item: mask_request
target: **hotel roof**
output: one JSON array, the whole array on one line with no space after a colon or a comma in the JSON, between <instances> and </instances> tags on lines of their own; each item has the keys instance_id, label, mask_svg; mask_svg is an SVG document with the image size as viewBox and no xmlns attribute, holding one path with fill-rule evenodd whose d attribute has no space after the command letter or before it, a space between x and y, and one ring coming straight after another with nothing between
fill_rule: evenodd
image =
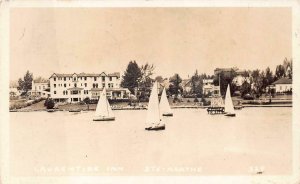
<instances>
[{"instance_id":1,"label":"hotel roof","mask_svg":"<svg viewBox=\"0 0 300 184\"><path fill-rule=\"evenodd\" d=\"M119 72L115 72L110 74L107 74L103 72L99 74L89 73L82 73L76 74L78 73L68 74L63 74L53 73L50 77L49 79L53 77L53 76L60 77L71 77L75 76L80 77L98 77L103 76L116 77L120 77L120 73Z\"/></svg>"},{"instance_id":2,"label":"hotel roof","mask_svg":"<svg viewBox=\"0 0 300 184\"><path fill-rule=\"evenodd\" d=\"M272 83L273 85L276 84L292 84L292 79L286 78L280 78L280 79Z\"/></svg>"}]
</instances>

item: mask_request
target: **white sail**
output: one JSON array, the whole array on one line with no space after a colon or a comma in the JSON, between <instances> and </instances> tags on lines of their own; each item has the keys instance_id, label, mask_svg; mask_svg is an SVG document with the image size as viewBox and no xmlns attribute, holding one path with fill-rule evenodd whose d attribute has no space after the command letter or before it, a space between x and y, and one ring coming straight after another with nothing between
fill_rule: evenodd
<instances>
[{"instance_id":1,"label":"white sail","mask_svg":"<svg viewBox=\"0 0 300 184\"><path fill-rule=\"evenodd\" d=\"M165 88L164 88L161 96L160 105L160 110L161 114L172 114L172 111L169 104L167 97Z\"/></svg>"},{"instance_id":2,"label":"white sail","mask_svg":"<svg viewBox=\"0 0 300 184\"><path fill-rule=\"evenodd\" d=\"M152 88L151 94L149 100L147 114L146 125L145 129L146 128L154 127L160 124L160 117L159 104L158 93L157 86L157 82L155 82Z\"/></svg>"},{"instance_id":3,"label":"white sail","mask_svg":"<svg viewBox=\"0 0 300 184\"><path fill-rule=\"evenodd\" d=\"M225 113L230 113L234 114L234 108L230 92L230 88L229 85L228 85L226 93L225 102Z\"/></svg>"},{"instance_id":4,"label":"white sail","mask_svg":"<svg viewBox=\"0 0 300 184\"><path fill-rule=\"evenodd\" d=\"M100 95L100 97L96 108L95 117L114 117L114 115L111 108L106 96L106 90L105 87Z\"/></svg>"}]
</instances>

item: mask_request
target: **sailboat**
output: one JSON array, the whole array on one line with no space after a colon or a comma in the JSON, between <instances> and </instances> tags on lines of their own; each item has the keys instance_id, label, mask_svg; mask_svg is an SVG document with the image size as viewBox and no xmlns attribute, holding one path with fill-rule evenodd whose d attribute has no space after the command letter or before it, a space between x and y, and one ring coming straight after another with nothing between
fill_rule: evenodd
<instances>
[{"instance_id":1,"label":"sailboat","mask_svg":"<svg viewBox=\"0 0 300 184\"><path fill-rule=\"evenodd\" d=\"M159 102L158 95L157 82L155 82L153 86L149 100L147 113L147 117L146 121L145 130L163 130L165 129L165 125L162 119L160 112Z\"/></svg>"},{"instance_id":2,"label":"sailboat","mask_svg":"<svg viewBox=\"0 0 300 184\"><path fill-rule=\"evenodd\" d=\"M159 103L160 107L160 110L163 116L173 116L173 113L171 109L166 95L166 91L164 87L161 97L160 104Z\"/></svg>"},{"instance_id":3,"label":"sailboat","mask_svg":"<svg viewBox=\"0 0 300 184\"><path fill-rule=\"evenodd\" d=\"M236 114L235 113L233 104L231 96L230 89L229 85L228 85L225 98L225 116L229 116L234 117Z\"/></svg>"},{"instance_id":4,"label":"sailboat","mask_svg":"<svg viewBox=\"0 0 300 184\"><path fill-rule=\"evenodd\" d=\"M106 96L106 90L104 87L103 90L100 96L96 109L95 115L93 119L93 121L111 121L115 120L115 117L113 113L109 103Z\"/></svg>"}]
</instances>

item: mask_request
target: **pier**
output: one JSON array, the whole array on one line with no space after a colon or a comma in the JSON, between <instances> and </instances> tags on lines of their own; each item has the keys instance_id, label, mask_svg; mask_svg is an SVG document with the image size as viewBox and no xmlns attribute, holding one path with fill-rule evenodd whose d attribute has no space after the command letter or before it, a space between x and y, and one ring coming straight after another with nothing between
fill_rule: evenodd
<instances>
[{"instance_id":1,"label":"pier","mask_svg":"<svg viewBox=\"0 0 300 184\"><path fill-rule=\"evenodd\" d=\"M224 114L224 107L208 107L207 110L208 114Z\"/></svg>"}]
</instances>

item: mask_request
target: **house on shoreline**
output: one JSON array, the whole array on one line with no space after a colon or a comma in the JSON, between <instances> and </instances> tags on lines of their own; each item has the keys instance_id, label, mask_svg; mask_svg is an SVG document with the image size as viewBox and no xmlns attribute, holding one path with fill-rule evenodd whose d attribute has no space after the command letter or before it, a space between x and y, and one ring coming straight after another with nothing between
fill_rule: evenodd
<instances>
[{"instance_id":1,"label":"house on shoreline","mask_svg":"<svg viewBox=\"0 0 300 184\"><path fill-rule=\"evenodd\" d=\"M275 93L283 93L292 92L292 79L287 78L283 77L284 78L281 78L274 82L270 85L270 88L275 90Z\"/></svg>"},{"instance_id":2,"label":"house on shoreline","mask_svg":"<svg viewBox=\"0 0 300 184\"><path fill-rule=\"evenodd\" d=\"M31 90L26 93L29 95L35 97L41 97L45 98L50 97L50 85L49 80L45 80L41 78L36 79L32 80L32 86Z\"/></svg>"},{"instance_id":3,"label":"house on shoreline","mask_svg":"<svg viewBox=\"0 0 300 184\"><path fill-rule=\"evenodd\" d=\"M74 103L82 101L86 98L94 99L98 99L104 87L107 89L107 94L108 98L113 99L127 99L130 95L130 91L126 88L120 88L120 73L117 72L109 74L103 72L99 74L78 73L80 74L75 73L71 74L62 74L54 73L49 77L50 85L50 95L52 99L56 102L63 102Z\"/></svg>"}]
</instances>

